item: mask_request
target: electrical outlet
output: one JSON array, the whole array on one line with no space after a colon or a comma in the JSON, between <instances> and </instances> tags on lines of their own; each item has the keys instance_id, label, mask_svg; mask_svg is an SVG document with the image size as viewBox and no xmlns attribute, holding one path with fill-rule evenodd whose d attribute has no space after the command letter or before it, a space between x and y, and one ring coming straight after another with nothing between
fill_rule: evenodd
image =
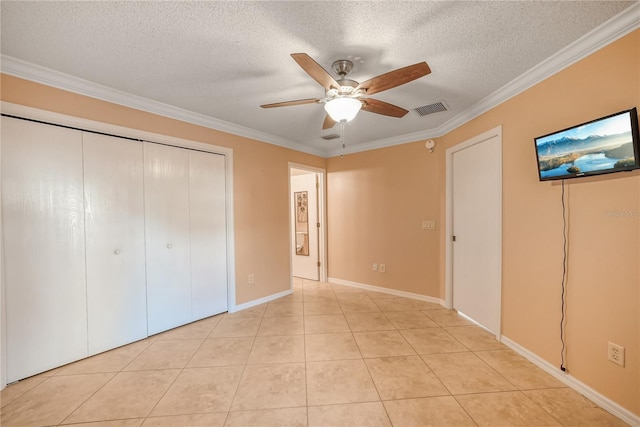
<instances>
[{"instance_id":1,"label":"electrical outlet","mask_svg":"<svg viewBox=\"0 0 640 427\"><path fill-rule=\"evenodd\" d=\"M383 273L386 271L386 267L385 264L380 264L379 266L379 270L382 274Z\"/></svg>"},{"instance_id":2,"label":"electrical outlet","mask_svg":"<svg viewBox=\"0 0 640 427\"><path fill-rule=\"evenodd\" d=\"M249 274L248 278L248 282L249 284L253 284L255 283L255 279L254 274Z\"/></svg>"},{"instance_id":3,"label":"electrical outlet","mask_svg":"<svg viewBox=\"0 0 640 427\"><path fill-rule=\"evenodd\" d=\"M378 264L374 263L373 263L372 267L373 271L378 271Z\"/></svg>"},{"instance_id":4,"label":"electrical outlet","mask_svg":"<svg viewBox=\"0 0 640 427\"><path fill-rule=\"evenodd\" d=\"M621 366L624 367L625 363L625 348L612 342L608 342L608 360Z\"/></svg>"},{"instance_id":5,"label":"electrical outlet","mask_svg":"<svg viewBox=\"0 0 640 427\"><path fill-rule=\"evenodd\" d=\"M435 230L435 221L433 220L424 220L422 223L422 229L425 230Z\"/></svg>"}]
</instances>

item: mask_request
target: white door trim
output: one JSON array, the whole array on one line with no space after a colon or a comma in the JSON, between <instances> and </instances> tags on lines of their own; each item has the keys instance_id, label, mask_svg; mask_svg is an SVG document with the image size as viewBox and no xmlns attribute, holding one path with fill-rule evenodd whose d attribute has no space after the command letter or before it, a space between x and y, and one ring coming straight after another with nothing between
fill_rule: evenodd
<instances>
[{"instance_id":1,"label":"white door trim","mask_svg":"<svg viewBox=\"0 0 640 427\"><path fill-rule=\"evenodd\" d=\"M4 263L3 233L2 235L2 185L1 172L0 174L0 390L4 389L7 383L6 380L6 322L5 297ZM2 146L0 137L0 154L2 151L1 146ZM0 155L0 165L1 163L1 153Z\"/></svg>"},{"instance_id":2,"label":"white door trim","mask_svg":"<svg viewBox=\"0 0 640 427\"><path fill-rule=\"evenodd\" d=\"M320 275L320 282L327 282L327 262L326 227L326 170L297 163L288 162L288 194L291 194L291 169L297 169L304 170L315 173L319 175L318 184L318 219L320 223L319 236L319 247ZM293 254L290 248L290 288L293 289L293 283L292 279L293 273ZM292 222L292 213L294 208L292 204L292 200L289 196L289 225ZM293 238L291 227L289 226L289 243Z\"/></svg>"},{"instance_id":3,"label":"white door trim","mask_svg":"<svg viewBox=\"0 0 640 427\"><path fill-rule=\"evenodd\" d=\"M498 138L500 172L498 182L499 201L500 205L498 221L500 225L499 234L499 239L502 243L502 127L498 126L463 142L447 149L445 154L446 160L446 217L445 224L445 306L451 310L453 302L453 251L452 240L453 234L452 230L453 222L453 157L454 153L494 137ZM499 248L500 276L500 283L502 283L502 244ZM502 304L500 290L500 301L497 301L498 313L500 320ZM499 341L501 334L501 321L497 331L494 331Z\"/></svg>"}]
</instances>

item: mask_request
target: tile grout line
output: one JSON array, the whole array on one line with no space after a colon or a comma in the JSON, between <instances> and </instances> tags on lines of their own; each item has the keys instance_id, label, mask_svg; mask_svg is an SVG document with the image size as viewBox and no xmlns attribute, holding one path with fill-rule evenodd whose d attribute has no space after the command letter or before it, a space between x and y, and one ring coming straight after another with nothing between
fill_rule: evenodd
<instances>
[{"instance_id":1,"label":"tile grout line","mask_svg":"<svg viewBox=\"0 0 640 427\"><path fill-rule=\"evenodd\" d=\"M154 405L144 418L143 423L149 418L158 405L166 395L169 390L170 390L177 380L182 374L194 356L200 349L204 344L209 335L218 325L220 322L219 320L211 329L207 335L202 341L198 347L189 358L186 362L183 368L180 368L180 370L173 380L168 386ZM154 342L158 342L157 338ZM173 368L167 368L168 370Z\"/></svg>"},{"instance_id":2,"label":"tile grout line","mask_svg":"<svg viewBox=\"0 0 640 427\"><path fill-rule=\"evenodd\" d=\"M560 425L564 425L560 419L556 418L556 416L540 405L533 401L527 394L523 392L523 390L518 389L517 391L522 395L530 402L537 407L541 409L544 413L548 414L551 418L558 422Z\"/></svg>"},{"instance_id":3,"label":"tile grout line","mask_svg":"<svg viewBox=\"0 0 640 427\"><path fill-rule=\"evenodd\" d=\"M443 380L437 373L424 359L421 354L418 353L418 355L428 368L440 382L449 393L449 395L455 400L457 404L464 412L477 427L479 425L473 417L468 412L457 399L450 389ZM439 328L444 330L443 326L439 324L438 325ZM439 354L445 354L444 352Z\"/></svg>"},{"instance_id":4,"label":"tile grout line","mask_svg":"<svg viewBox=\"0 0 640 427\"><path fill-rule=\"evenodd\" d=\"M180 368L175 368L153 369L142 370L132 371L131 372L153 371L164 370L174 370L179 369L180 371L166 389L160 397L155 404L143 419L146 420L149 418L153 418L151 415L168 392L176 382L177 380L187 368L188 365L191 361L195 355L202 347L205 343L214 329L218 326L220 322L223 318L221 318L211 329L207 334L198 347L189 358L185 363L184 367ZM164 340L164 341L168 341L193 340L193 338L182 338L184 339ZM157 338L152 342L152 344L159 341L163 341ZM131 361L127 366L130 366ZM179 415L185 415L183 414L176 414ZM167 415L170 416L175 416L173 415ZM144 351L140 353L141 355ZM122 372L124 372L125 367Z\"/></svg>"},{"instance_id":5,"label":"tile grout line","mask_svg":"<svg viewBox=\"0 0 640 427\"><path fill-rule=\"evenodd\" d=\"M415 353L415 356L418 357L428 371L433 373L438 382L449 392L449 396L451 395L448 389L430 368L422 358L418 352L406 339L401 333L401 329L397 327L393 321L391 321L382 307L373 300L372 301L379 311L373 313L381 313L384 318L393 326L392 330L396 331ZM370 378L375 388L388 420L391 425L393 425L393 423L379 391L378 386L373 378L369 366L366 362L366 360L373 359L380 359L386 357L377 357L365 358L360 349L362 358ZM402 310L401 312L413 311L411 310ZM401 357L413 357L411 356L398 356ZM371 332L373 331L359 331L362 332ZM419 330L423 328L415 328ZM396 356L388 356L392 358ZM374 329L373 332L378 332ZM359 347L356 340L356 345ZM354 331L352 330L352 336ZM351 325L349 325L350 329Z\"/></svg>"},{"instance_id":6,"label":"tile grout line","mask_svg":"<svg viewBox=\"0 0 640 427\"><path fill-rule=\"evenodd\" d=\"M474 418L472 416L457 398L456 395L452 395L453 398L461 409L465 412L471 421L478 426L480 425L478 421Z\"/></svg>"},{"instance_id":7,"label":"tile grout line","mask_svg":"<svg viewBox=\"0 0 640 427\"><path fill-rule=\"evenodd\" d=\"M119 372L112 373L112 377L101 386L99 387L78 405L73 409L58 423L56 424L62 424L71 416L82 406L90 399L111 382L121 371L117 371ZM97 375L95 374L87 374L90 375ZM86 374L80 374L83 375L88 375Z\"/></svg>"},{"instance_id":8,"label":"tile grout line","mask_svg":"<svg viewBox=\"0 0 640 427\"><path fill-rule=\"evenodd\" d=\"M398 330L400 334L405 340L408 344L416 353L416 354L424 364L430 372L434 373L433 374L436 378L443 386L448 392L451 397L453 394L449 388L444 382L423 358L421 353L407 340L406 339L402 333L401 330ZM439 329L443 329L442 327L438 325ZM423 329L425 328L421 328L419 329Z\"/></svg>"},{"instance_id":9,"label":"tile grout line","mask_svg":"<svg viewBox=\"0 0 640 427\"><path fill-rule=\"evenodd\" d=\"M392 425L391 417L390 416L385 405L380 393L380 391L372 375L369 367L364 358L363 359L363 364L364 364L370 379L373 384L379 399L380 404L381 404L384 411L390 424Z\"/></svg>"},{"instance_id":10,"label":"tile grout line","mask_svg":"<svg viewBox=\"0 0 640 427\"><path fill-rule=\"evenodd\" d=\"M306 325L304 311L304 301L303 304L303 320L302 318L303 324L303 340L304 360L304 364L305 396L305 401L306 407L305 409L307 426L309 426L310 421L309 420L309 401L308 378L307 354L306 347Z\"/></svg>"},{"instance_id":11,"label":"tile grout line","mask_svg":"<svg viewBox=\"0 0 640 427\"><path fill-rule=\"evenodd\" d=\"M60 375L53 375L47 378L48 379L56 377L87 375L112 374L112 377L101 386L99 387L85 399L69 412L62 420L57 423L57 425L61 425L71 416L82 406L102 389L108 385L118 375L131 363L141 355L152 343L151 343L128 363L124 367L117 371L105 372L88 373L82 374ZM42 384L48 380L44 380L38 385ZM81 361L71 362L76 363ZM140 341L148 339L146 338Z\"/></svg>"},{"instance_id":12,"label":"tile grout line","mask_svg":"<svg viewBox=\"0 0 640 427\"><path fill-rule=\"evenodd\" d=\"M9 402L5 404L2 404L1 394L0 397L0 413L4 414L5 411L1 410L11 405L16 401L20 399L28 393L48 380L54 376L46 376L43 380L27 389L14 398ZM27 380L34 377L28 377L28 378L14 382L6 386L8 387L11 386L16 385L22 381ZM7 390L6 389L1 391Z\"/></svg>"},{"instance_id":13,"label":"tile grout line","mask_svg":"<svg viewBox=\"0 0 640 427\"><path fill-rule=\"evenodd\" d=\"M235 390L231 399L225 420L223 425L226 425L227 421L229 418L232 411L233 404L237 396L237 393L244 376L247 369L249 358L253 349L258 334L264 318L264 311L260 318L260 322L257 328L255 333L252 337L252 341L241 373L240 378L237 385L236 384ZM266 311L266 305L265 307L265 313ZM241 412L239 411L233 411L236 412Z\"/></svg>"}]
</instances>

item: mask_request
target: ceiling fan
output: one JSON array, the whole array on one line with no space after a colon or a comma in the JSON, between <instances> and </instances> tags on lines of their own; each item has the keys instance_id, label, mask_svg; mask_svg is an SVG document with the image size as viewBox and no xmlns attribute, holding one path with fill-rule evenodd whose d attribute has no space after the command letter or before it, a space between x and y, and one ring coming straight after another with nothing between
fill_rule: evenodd
<instances>
[{"instance_id":1,"label":"ceiling fan","mask_svg":"<svg viewBox=\"0 0 640 427\"><path fill-rule=\"evenodd\" d=\"M316 103L323 104L327 113L323 125L323 129L330 129L338 122L350 121L355 117L360 109L377 114L400 118L407 114L408 110L386 102L371 98L364 98L365 95L370 95L402 85L429 74L431 71L426 61L391 71L375 77L361 83L346 78L354 65L351 61L344 59L337 60L331 66L339 77L336 81L330 74L308 55L304 53L293 53L292 57L303 70L325 88L325 97L295 100L262 105L261 108L269 108Z\"/></svg>"}]
</instances>

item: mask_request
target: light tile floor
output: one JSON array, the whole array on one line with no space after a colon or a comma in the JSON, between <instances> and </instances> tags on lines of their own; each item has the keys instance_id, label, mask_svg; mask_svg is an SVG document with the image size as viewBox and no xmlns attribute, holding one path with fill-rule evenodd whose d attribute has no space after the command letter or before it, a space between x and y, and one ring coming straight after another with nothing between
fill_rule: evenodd
<instances>
[{"instance_id":1,"label":"light tile floor","mask_svg":"<svg viewBox=\"0 0 640 427\"><path fill-rule=\"evenodd\" d=\"M436 304L330 284L295 280L293 294L269 303L232 314L214 316L10 385L1 394L1 426L44 426L55 425L110 426L492 426L622 426L627 425L567 387L495 340L489 333Z\"/></svg>"}]
</instances>

